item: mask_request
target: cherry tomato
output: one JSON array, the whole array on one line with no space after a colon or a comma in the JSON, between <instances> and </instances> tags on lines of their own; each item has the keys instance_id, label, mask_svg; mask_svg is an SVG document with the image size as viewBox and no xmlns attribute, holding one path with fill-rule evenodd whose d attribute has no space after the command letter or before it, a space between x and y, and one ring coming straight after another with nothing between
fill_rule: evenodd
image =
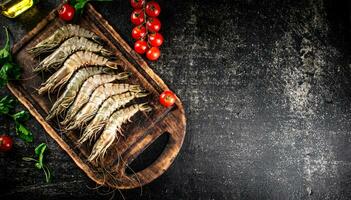
<instances>
[{"instance_id":1,"label":"cherry tomato","mask_svg":"<svg viewBox=\"0 0 351 200\"><path fill-rule=\"evenodd\" d=\"M75 12L75 8L69 4L68 3L64 3L66 4L63 4L58 13L59 13L59 16L62 20L67 21L71 21L74 17Z\"/></svg>"},{"instance_id":2,"label":"cherry tomato","mask_svg":"<svg viewBox=\"0 0 351 200\"><path fill-rule=\"evenodd\" d=\"M142 40L139 40L135 42L134 49L137 53L142 54L144 54L146 52L147 48L147 42Z\"/></svg>"},{"instance_id":3,"label":"cherry tomato","mask_svg":"<svg viewBox=\"0 0 351 200\"><path fill-rule=\"evenodd\" d=\"M142 8L145 3L145 0L131 0L130 2L132 7L136 9L138 9Z\"/></svg>"},{"instance_id":4,"label":"cherry tomato","mask_svg":"<svg viewBox=\"0 0 351 200\"><path fill-rule=\"evenodd\" d=\"M151 46L158 47L162 45L163 41L164 40L162 35L159 33L151 33L153 34L149 34L148 37L148 41Z\"/></svg>"},{"instance_id":5,"label":"cherry tomato","mask_svg":"<svg viewBox=\"0 0 351 200\"><path fill-rule=\"evenodd\" d=\"M137 40L138 40L145 37L146 35L146 30L145 26L137 26L133 28L132 33L132 37Z\"/></svg>"},{"instance_id":6,"label":"cherry tomato","mask_svg":"<svg viewBox=\"0 0 351 200\"><path fill-rule=\"evenodd\" d=\"M156 17L160 14L161 10L160 6L157 2L153 1L151 1L147 3L146 8L145 10L147 15L151 17Z\"/></svg>"},{"instance_id":7,"label":"cherry tomato","mask_svg":"<svg viewBox=\"0 0 351 200\"><path fill-rule=\"evenodd\" d=\"M13 141L11 137L6 135L2 135L1 137L0 135L0 151L2 152L6 152L11 150L13 145Z\"/></svg>"},{"instance_id":8,"label":"cherry tomato","mask_svg":"<svg viewBox=\"0 0 351 200\"><path fill-rule=\"evenodd\" d=\"M162 105L166 107L170 107L171 106L175 103L176 99L176 98L175 94L171 91L169 90L167 90L160 94L159 100Z\"/></svg>"},{"instance_id":9,"label":"cherry tomato","mask_svg":"<svg viewBox=\"0 0 351 200\"><path fill-rule=\"evenodd\" d=\"M160 56L160 51L158 47L151 47L146 53L146 57L151 61L153 61L157 60Z\"/></svg>"},{"instance_id":10,"label":"cherry tomato","mask_svg":"<svg viewBox=\"0 0 351 200\"><path fill-rule=\"evenodd\" d=\"M144 21L144 13L142 9L136 9L138 10L134 10L131 15L131 22L135 25L139 25L143 23Z\"/></svg>"},{"instance_id":11,"label":"cherry tomato","mask_svg":"<svg viewBox=\"0 0 351 200\"><path fill-rule=\"evenodd\" d=\"M152 32L158 32L161 28L161 23L159 19L154 17L152 17L148 19L146 25L148 30L150 30Z\"/></svg>"}]
</instances>

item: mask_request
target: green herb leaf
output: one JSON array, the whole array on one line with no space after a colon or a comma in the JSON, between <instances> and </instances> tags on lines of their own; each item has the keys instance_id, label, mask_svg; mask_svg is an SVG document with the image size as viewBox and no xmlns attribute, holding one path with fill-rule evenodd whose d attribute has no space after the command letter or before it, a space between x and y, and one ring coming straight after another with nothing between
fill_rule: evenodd
<instances>
[{"instance_id":1,"label":"green herb leaf","mask_svg":"<svg viewBox=\"0 0 351 200\"><path fill-rule=\"evenodd\" d=\"M49 168L45 165L44 164L44 155L46 148L47 150L47 145L44 143L40 143L35 149L35 154L38 158L38 160L35 159L30 157L23 157L22 159L25 161L34 161L35 163L35 167L38 169L42 169L45 175L45 179L47 183L49 183L51 179L51 173Z\"/></svg>"},{"instance_id":2,"label":"green herb leaf","mask_svg":"<svg viewBox=\"0 0 351 200\"><path fill-rule=\"evenodd\" d=\"M15 101L10 97L8 96L3 97L0 101L0 115L7 115L14 109L15 105L14 106Z\"/></svg>"},{"instance_id":3,"label":"green herb leaf","mask_svg":"<svg viewBox=\"0 0 351 200\"><path fill-rule=\"evenodd\" d=\"M6 64L4 63L8 61L12 61L12 59L10 49L10 43L8 29L5 27L4 27L6 35L6 40L5 45L0 51L0 65Z\"/></svg>"},{"instance_id":4,"label":"green herb leaf","mask_svg":"<svg viewBox=\"0 0 351 200\"><path fill-rule=\"evenodd\" d=\"M43 170L45 175L46 181L48 184L50 182L51 178L51 173L48 167L44 166L43 165Z\"/></svg>"},{"instance_id":5,"label":"green herb leaf","mask_svg":"<svg viewBox=\"0 0 351 200\"><path fill-rule=\"evenodd\" d=\"M38 169L42 169L43 166L38 162L36 164L35 162L35 167Z\"/></svg>"},{"instance_id":6,"label":"green herb leaf","mask_svg":"<svg viewBox=\"0 0 351 200\"><path fill-rule=\"evenodd\" d=\"M19 79L21 74L21 70L18 65L17 65L13 63L5 62L7 63L4 63L0 70L0 85L1 87L5 86L8 82L8 81L13 80L17 80Z\"/></svg>"},{"instance_id":7,"label":"green herb leaf","mask_svg":"<svg viewBox=\"0 0 351 200\"><path fill-rule=\"evenodd\" d=\"M46 144L44 143L42 143L38 145L35 149L35 153L38 157L41 153L43 148L46 148ZM44 150L45 152L45 149Z\"/></svg>"},{"instance_id":8,"label":"green herb leaf","mask_svg":"<svg viewBox=\"0 0 351 200\"><path fill-rule=\"evenodd\" d=\"M16 134L20 137L19 138L26 142L33 142L33 134L29 131L27 127L26 127L22 124L19 122L15 121L16 127L15 125L16 130Z\"/></svg>"},{"instance_id":9,"label":"green herb leaf","mask_svg":"<svg viewBox=\"0 0 351 200\"><path fill-rule=\"evenodd\" d=\"M29 157L23 157L22 160L29 162L31 161L38 162L36 159Z\"/></svg>"},{"instance_id":10,"label":"green herb leaf","mask_svg":"<svg viewBox=\"0 0 351 200\"><path fill-rule=\"evenodd\" d=\"M0 86L2 87L6 85L11 78L11 72L13 68L13 65L7 62L5 63L4 63L0 70Z\"/></svg>"},{"instance_id":11,"label":"green herb leaf","mask_svg":"<svg viewBox=\"0 0 351 200\"><path fill-rule=\"evenodd\" d=\"M16 80L20 78L20 76L21 72L20 67L13 62L10 48L10 44L9 35L8 31L6 27L4 27L6 34L6 40L5 45L0 51L0 68L1 66L0 73L0 85L1 87L7 84L9 80Z\"/></svg>"},{"instance_id":12,"label":"green herb leaf","mask_svg":"<svg viewBox=\"0 0 351 200\"><path fill-rule=\"evenodd\" d=\"M33 140L33 135L28 129L25 125L21 124L24 122L28 120L29 118L29 114L25 111L21 111L16 113L12 115L11 115L14 121L15 121L16 127L16 132L19 137L26 142L32 142Z\"/></svg>"},{"instance_id":13,"label":"green herb leaf","mask_svg":"<svg viewBox=\"0 0 351 200\"><path fill-rule=\"evenodd\" d=\"M48 146L44 143L42 143L36 147L35 152L35 153L38 157L38 163L36 165L37 168L40 169L44 166L43 162L44 154L45 151L47 147Z\"/></svg>"},{"instance_id":14,"label":"green herb leaf","mask_svg":"<svg viewBox=\"0 0 351 200\"><path fill-rule=\"evenodd\" d=\"M28 120L29 119L29 115L28 112L24 111L19 111L21 112L18 112L13 115L12 116L15 121L20 122L24 122Z\"/></svg>"}]
</instances>

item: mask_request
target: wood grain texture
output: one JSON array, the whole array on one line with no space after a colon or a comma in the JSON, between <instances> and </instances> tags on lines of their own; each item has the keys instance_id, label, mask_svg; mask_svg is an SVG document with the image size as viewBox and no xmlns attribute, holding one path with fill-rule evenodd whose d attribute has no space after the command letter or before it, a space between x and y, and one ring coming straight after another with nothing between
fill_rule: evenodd
<instances>
[{"instance_id":1,"label":"wood grain texture","mask_svg":"<svg viewBox=\"0 0 351 200\"><path fill-rule=\"evenodd\" d=\"M51 34L59 27L65 24L58 19L56 10L53 11L20 41L14 45L12 50L17 62L19 63L23 70L21 81L9 83L8 88L30 112L38 121L45 130L87 175L97 183L114 188L125 189L135 188L147 184L161 175L168 169L177 155L182 145L185 135L186 121L183 107L181 102L178 97L175 105L171 108L165 108L158 103L158 97L160 93L168 88L162 80L153 72L142 58L134 52L113 28L89 3L85 14L77 24L87 29L94 32L107 42L106 47L113 51L124 63L123 70L132 72L133 76L127 83L140 85L151 93L146 99L153 108L153 112L147 113L142 112L132 118L133 122L123 126L125 136L111 146L107 154L102 162L98 164L87 163L86 159L92 147L88 145L76 146L76 142L80 134L76 132L63 133L58 121L49 122L44 119L48 111L58 95L54 94L50 98L45 95L39 96L36 90L47 76L47 74L34 74L31 69L38 64L38 59L32 57L26 50L35 45ZM129 164L162 134L169 134L169 140L167 145L160 156L151 165L140 171L130 175L125 171ZM138 104L138 99L133 102Z\"/></svg>"}]
</instances>

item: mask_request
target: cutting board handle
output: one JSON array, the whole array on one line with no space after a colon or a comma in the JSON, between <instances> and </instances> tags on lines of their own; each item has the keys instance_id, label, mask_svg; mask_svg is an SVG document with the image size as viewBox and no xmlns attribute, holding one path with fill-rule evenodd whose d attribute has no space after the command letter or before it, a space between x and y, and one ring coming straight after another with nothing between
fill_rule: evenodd
<instances>
[{"instance_id":1,"label":"cutting board handle","mask_svg":"<svg viewBox=\"0 0 351 200\"><path fill-rule=\"evenodd\" d=\"M146 184L152 181L158 177L166 171L172 163L175 158L180 150L181 146L182 146L183 138L176 133L182 133L185 128L181 123L170 121L175 119L170 119L172 116L164 118L160 125L153 127L149 132L149 133L142 138L133 145L121 155L121 161L119 163L117 168L122 177L117 186L119 188L133 188L141 186ZM169 134L169 139L165 148L158 158L150 165L144 169L138 172L131 174L126 174L126 170L129 166L128 165L155 141L159 137L164 134ZM173 124L171 127L169 123Z\"/></svg>"}]
</instances>

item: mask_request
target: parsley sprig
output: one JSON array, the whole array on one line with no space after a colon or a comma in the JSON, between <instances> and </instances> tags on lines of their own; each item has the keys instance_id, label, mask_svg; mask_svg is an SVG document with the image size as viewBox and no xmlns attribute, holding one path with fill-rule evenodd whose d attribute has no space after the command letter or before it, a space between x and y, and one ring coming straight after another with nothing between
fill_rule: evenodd
<instances>
[{"instance_id":1,"label":"parsley sprig","mask_svg":"<svg viewBox=\"0 0 351 200\"><path fill-rule=\"evenodd\" d=\"M33 140L33 135L29 130L23 123L29 119L29 114L25 111L20 111L16 113L12 113L15 109L15 100L14 100L8 96L4 96L0 101L0 115L3 116L9 117L13 120L15 124L16 132L17 136L25 142L32 142Z\"/></svg>"},{"instance_id":2,"label":"parsley sprig","mask_svg":"<svg viewBox=\"0 0 351 200\"><path fill-rule=\"evenodd\" d=\"M16 101L8 96L4 96L0 101L0 116L10 117L14 122L17 136L21 139L26 142L33 142L33 135L30 131L24 124L29 118L28 112L24 111L15 112ZM0 88L6 85L9 81L16 80L20 79L21 72L20 68L14 61L12 57L10 45L10 41L8 29L4 27L6 35L5 45L0 51ZM28 161L35 162L35 167L38 169L42 169L45 175L46 182L50 182L51 177L51 173L48 167L44 163L44 154L48 146L44 143L42 143L35 148L35 154L37 159L30 157L23 157L23 160Z\"/></svg>"},{"instance_id":3,"label":"parsley sprig","mask_svg":"<svg viewBox=\"0 0 351 200\"><path fill-rule=\"evenodd\" d=\"M30 157L24 157L22 158L24 161L33 162L35 163L35 167L40 170L40 169L44 171L46 182L49 183L51 179L51 174L50 170L44 163L44 153L47 148L47 145L44 143L42 143L36 147L35 150L35 155L37 158L37 159Z\"/></svg>"},{"instance_id":4,"label":"parsley sprig","mask_svg":"<svg viewBox=\"0 0 351 200\"><path fill-rule=\"evenodd\" d=\"M6 39L5 46L1 49L0 50L0 67L1 65L0 74L0 86L2 87L6 85L10 80L18 80L20 77L21 72L20 67L16 64L14 62L11 54L10 45L9 33L7 28L5 27L4 27L6 35Z\"/></svg>"}]
</instances>

